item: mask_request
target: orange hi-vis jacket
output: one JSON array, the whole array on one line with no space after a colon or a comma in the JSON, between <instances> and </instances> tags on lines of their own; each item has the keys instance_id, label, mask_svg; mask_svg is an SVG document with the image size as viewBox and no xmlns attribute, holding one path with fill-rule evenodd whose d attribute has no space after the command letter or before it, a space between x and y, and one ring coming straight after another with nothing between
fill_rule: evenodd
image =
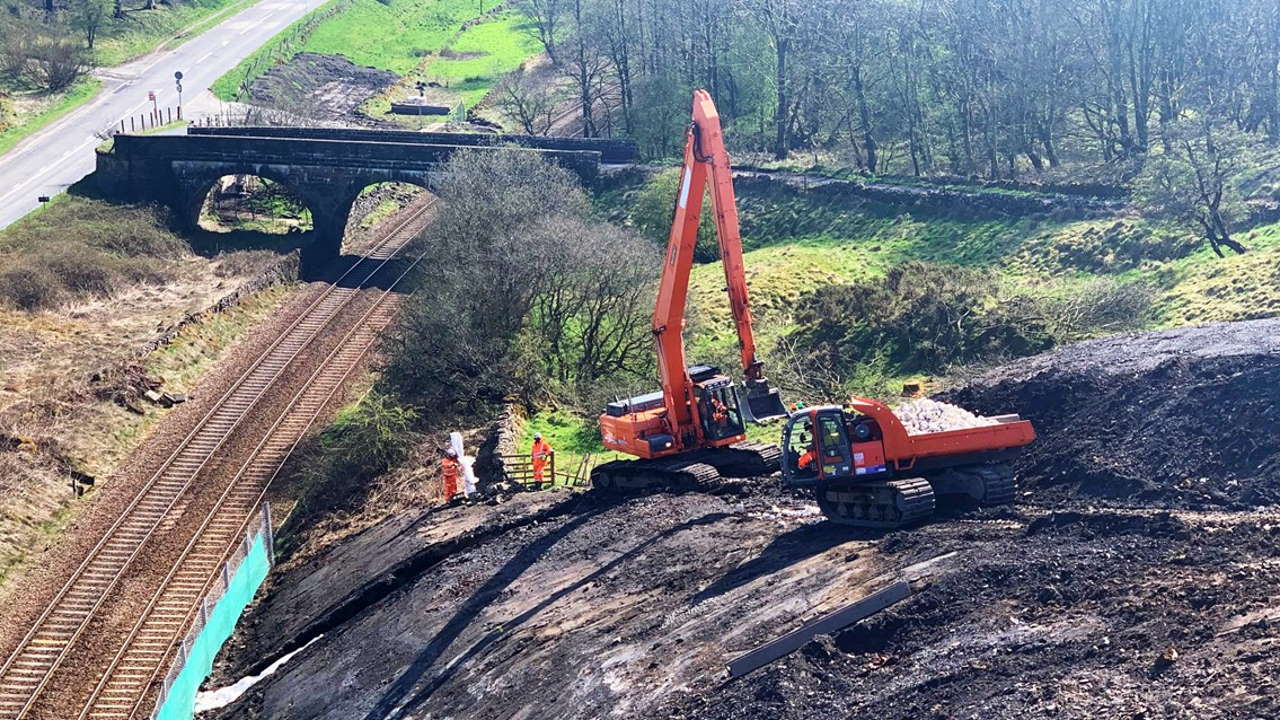
<instances>
[{"instance_id":1,"label":"orange hi-vis jacket","mask_svg":"<svg viewBox=\"0 0 1280 720\"><path fill-rule=\"evenodd\" d=\"M542 472L552 454L552 447L543 439L541 440L536 440L532 446L531 455L533 470L536 479L542 480Z\"/></svg>"},{"instance_id":2,"label":"orange hi-vis jacket","mask_svg":"<svg viewBox=\"0 0 1280 720\"><path fill-rule=\"evenodd\" d=\"M443 456L441 463L442 487L442 492L445 502L449 502L458 491L458 483L460 464L457 459L447 456Z\"/></svg>"}]
</instances>

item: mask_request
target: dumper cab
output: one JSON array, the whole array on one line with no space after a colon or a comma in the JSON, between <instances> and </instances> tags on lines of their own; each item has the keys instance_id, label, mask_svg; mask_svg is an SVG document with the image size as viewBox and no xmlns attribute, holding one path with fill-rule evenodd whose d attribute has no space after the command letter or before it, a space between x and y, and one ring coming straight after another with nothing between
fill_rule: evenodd
<instances>
[{"instance_id":1,"label":"dumper cab","mask_svg":"<svg viewBox=\"0 0 1280 720\"><path fill-rule=\"evenodd\" d=\"M891 474L885 459L883 435L877 423L871 418L849 414L839 407L830 406L803 410L791 415L784 429L782 470L785 484L791 487L813 487L839 481L879 478Z\"/></svg>"}]
</instances>

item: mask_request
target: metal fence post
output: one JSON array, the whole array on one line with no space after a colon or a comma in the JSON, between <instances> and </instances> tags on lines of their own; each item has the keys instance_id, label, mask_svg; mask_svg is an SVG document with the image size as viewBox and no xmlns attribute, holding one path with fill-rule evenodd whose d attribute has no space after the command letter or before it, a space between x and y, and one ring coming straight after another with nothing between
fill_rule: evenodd
<instances>
[{"instance_id":1,"label":"metal fence post","mask_svg":"<svg viewBox=\"0 0 1280 720\"><path fill-rule=\"evenodd\" d=\"M269 566L274 566L274 536L272 519L269 502L264 502L263 515L266 537L266 549Z\"/></svg>"}]
</instances>

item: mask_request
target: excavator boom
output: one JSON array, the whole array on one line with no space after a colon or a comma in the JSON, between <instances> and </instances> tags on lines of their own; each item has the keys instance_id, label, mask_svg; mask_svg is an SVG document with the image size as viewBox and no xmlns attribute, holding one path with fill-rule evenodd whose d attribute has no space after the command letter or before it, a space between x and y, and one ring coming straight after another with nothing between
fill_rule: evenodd
<instances>
[{"instance_id":1,"label":"excavator boom","mask_svg":"<svg viewBox=\"0 0 1280 720\"><path fill-rule=\"evenodd\" d=\"M743 409L749 420L760 422L786 416L786 410L777 391L769 387L756 351L730 160L724 141L720 119L710 94L698 89L693 96L692 121L687 132L681 180L658 298L653 317L653 330L658 346L659 372L670 418L677 423L691 423L688 407L692 406L691 387L683 345L682 333L689 281L704 195L709 179L716 232L731 310L736 327L747 402Z\"/></svg>"},{"instance_id":2,"label":"excavator boom","mask_svg":"<svg viewBox=\"0 0 1280 720\"><path fill-rule=\"evenodd\" d=\"M593 482L601 486L664 483L702 482L718 474L734 477L765 476L777 470L780 452L776 445L745 445L745 423L787 416L777 390L769 387L756 352L731 171L718 114L708 92L694 92L691 124L686 134L683 168L652 321L662 391L609 403L599 421L604 446L642 459L609 462L593 470ZM743 374L742 387L713 367L688 365L683 340L684 319L699 223L709 182L717 235L723 261L727 290L738 336Z\"/></svg>"}]
</instances>

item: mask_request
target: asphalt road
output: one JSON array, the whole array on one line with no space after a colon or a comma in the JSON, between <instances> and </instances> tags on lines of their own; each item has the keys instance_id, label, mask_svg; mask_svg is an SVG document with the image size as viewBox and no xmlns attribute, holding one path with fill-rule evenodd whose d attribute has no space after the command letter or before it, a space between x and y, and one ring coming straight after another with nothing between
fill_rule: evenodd
<instances>
[{"instance_id":1,"label":"asphalt road","mask_svg":"<svg viewBox=\"0 0 1280 720\"><path fill-rule=\"evenodd\" d=\"M162 50L124 65L97 71L105 86L95 98L0 157L0 228L6 227L38 206L38 197L57 195L95 169L93 149L103 142L96 134L123 119L150 111L149 91L155 90L159 107L177 107L174 71L183 72L183 101L194 99L220 77L288 25L321 4L324 0L263 0L178 46Z\"/></svg>"}]
</instances>

